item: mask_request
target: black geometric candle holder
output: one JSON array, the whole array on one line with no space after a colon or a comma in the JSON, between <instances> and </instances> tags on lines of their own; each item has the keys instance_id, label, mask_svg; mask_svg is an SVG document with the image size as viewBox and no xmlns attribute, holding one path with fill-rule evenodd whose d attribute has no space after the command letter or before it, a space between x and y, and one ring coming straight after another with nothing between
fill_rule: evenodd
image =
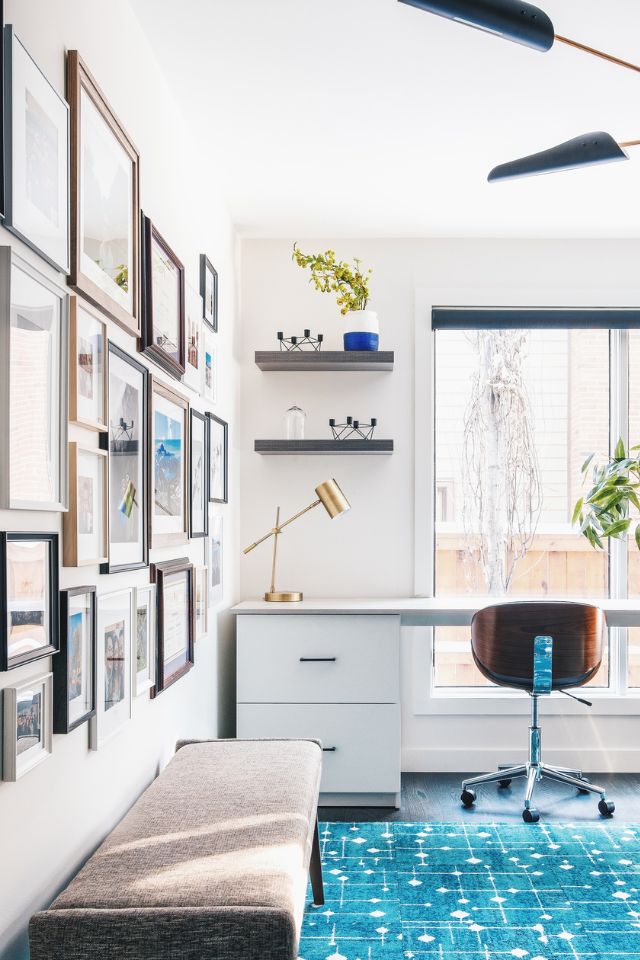
<instances>
[{"instance_id":1,"label":"black geometric candle holder","mask_svg":"<svg viewBox=\"0 0 640 960\"><path fill-rule=\"evenodd\" d=\"M329 419L329 425L332 431L333 438L337 440L343 440L357 438L368 440L372 439L377 422L377 418L371 418L370 423L365 423L351 417L347 416L345 423L336 423L334 418Z\"/></svg>"},{"instance_id":2,"label":"black geometric candle holder","mask_svg":"<svg viewBox=\"0 0 640 960\"><path fill-rule=\"evenodd\" d=\"M323 341L323 334L318 334L317 338L312 338L309 329L304 329L302 337L296 336L285 337L283 331L278 331L277 335L280 345L280 350L288 352L310 350L319 352Z\"/></svg>"}]
</instances>

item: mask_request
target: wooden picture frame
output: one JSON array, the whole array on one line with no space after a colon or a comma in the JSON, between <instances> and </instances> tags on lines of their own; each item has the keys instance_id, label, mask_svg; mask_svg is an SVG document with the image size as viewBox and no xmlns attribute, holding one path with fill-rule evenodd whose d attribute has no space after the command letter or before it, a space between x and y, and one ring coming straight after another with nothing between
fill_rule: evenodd
<instances>
[{"instance_id":1,"label":"wooden picture frame","mask_svg":"<svg viewBox=\"0 0 640 960\"><path fill-rule=\"evenodd\" d=\"M209 471L208 448L208 421L206 415L191 407L190 416L189 447L189 503L190 535L191 539L206 537L208 533L208 475Z\"/></svg>"},{"instance_id":2,"label":"wooden picture frame","mask_svg":"<svg viewBox=\"0 0 640 960\"><path fill-rule=\"evenodd\" d=\"M156 626L157 607L156 602L156 584L146 584L135 588L133 598L132 648L131 656L132 674L132 697L136 698L151 690L156 680L157 631Z\"/></svg>"},{"instance_id":3,"label":"wooden picture frame","mask_svg":"<svg viewBox=\"0 0 640 960\"><path fill-rule=\"evenodd\" d=\"M63 566L70 567L107 564L109 545L108 508L109 472L108 452L103 449L81 445L76 442L69 442L69 510L63 516ZM97 469L94 476L87 462L97 457ZM91 539L95 539L99 549L96 554L90 550ZM79 472L84 461L85 474ZM93 532L98 522L101 530ZM101 492L100 496L95 495L98 488ZM93 484L99 477L101 482Z\"/></svg>"},{"instance_id":4,"label":"wooden picture frame","mask_svg":"<svg viewBox=\"0 0 640 960\"><path fill-rule=\"evenodd\" d=\"M90 721L89 747L96 750L118 733L131 718L131 664L133 617L133 591L131 587L100 595L97 599L96 686L96 710Z\"/></svg>"},{"instance_id":5,"label":"wooden picture frame","mask_svg":"<svg viewBox=\"0 0 640 960\"><path fill-rule=\"evenodd\" d=\"M59 597L58 584L59 558L57 533L0 532L0 671L6 671L38 660L56 653L59 649ZM20 573L15 567L21 563ZM44 545L44 551L37 546Z\"/></svg>"},{"instance_id":6,"label":"wooden picture frame","mask_svg":"<svg viewBox=\"0 0 640 960\"><path fill-rule=\"evenodd\" d=\"M141 351L176 379L181 379L185 371L185 273L184 266L147 216L142 214L142 326ZM173 288L175 303L171 302Z\"/></svg>"},{"instance_id":7,"label":"wooden picture frame","mask_svg":"<svg viewBox=\"0 0 640 960\"><path fill-rule=\"evenodd\" d=\"M76 296L71 296L70 302L69 351L69 421L90 430L101 432L107 431L108 397L108 341L106 320L93 306ZM95 392L99 392L102 417L91 418L87 401ZM96 342L95 329L101 330Z\"/></svg>"},{"instance_id":8,"label":"wooden picture frame","mask_svg":"<svg viewBox=\"0 0 640 960\"><path fill-rule=\"evenodd\" d=\"M150 377L149 390L149 422L148 426L149 448L148 456L149 468L149 539L152 547L169 546L186 543L189 539L189 455L189 402L185 397L154 377Z\"/></svg>"},{"instance_id":9,"label":"wooden picture frame","mask_svg":"<svg viewBox=\"0 0 640 960\"><path fill-rule=\"evenodd\" d=\"M157 597L157 634L158 638L156 684L151 693L152 697L157 696L187 673L194 666L194 639L195 627L194 604L194 567L187 557L151 565L151 578L156 583ZM176 615L176 606L184 600L184 616ZM178 624L178 616L182 622Z\"/></svg>"},{"instance_id":10,"label":"wooden picture frame","mask_svg":"<svg viewBox=\"0 0 640 960\"><path fill-rule=\"evenodd\" d=\"M67 97L71 113L70 143L71 173L70 286L102 310L132 336L140 336L140 287L139 270L140 248L139 155L135 146L76 49L67 53ZM109 155L110 162L119 163L121 171L126 171L127 193L116 206L113 197L113 188L105 198L96 198L99 210L82 208L90 203L82 181L87 162L89 144L85 142L91 133L103 143L95 151L103 156ZM96 223L119 215L126 221L126 236L120 238L119 245L112 238L85 238L83 233L85 221ZM110 246L108 267L103 266L104 254L97 258L97 248L104 247L108 242ZM121 182L114 175L110 187ZM93 257L88 251L92 244L96 247ZM120 260L126 245L126 262Z\"/></svg>"},{"instance_id":11,"label":"wooden picture frame","mask_svg":"<svg viewBox=\"0 0 640 960\"><path fill-rule=\"evenodd\" d=\"M96 711L97 678L96 673L97 610L95 585L87 585L60 591L60 652L53 659L53 732L57 734L67 734L91 719ZM78 676L78 667L86 669Z\"/></svg>"},{"instance_id":12,"label":"wooden picture frame","mask_svg":"<svg viewBox=\"0 0 640 960\"><path fill-rule=\"evenodd\" d=\"M109 475L107 505L108 525L108 562L100 566L100 572L108 574L144 568L148 566L149 544L148 504L149 500L149 448L147 435L149 420L149 371L145 366L109 340L107 353L108 401L108 432L100 435L101 448L109 451Z\"/></svg>"},{"instance_id":13,"label":"wooden picture frame","mask_svg":"<svg viewBox=\"0 0 640 960\"><path fill-rule=\"evenodd\" d=\"M209 502L228 503L228 423L209 411L206 415L209 421L208 453L209 459Z\"/></svg>"},{"instance_id":14,"label":"wooden picture frame","mask_svg":"<svg viewBox=\"0 0 640 960\"><path fill-rule=\"evenodd\" d=\"M3 755L2 778L6 781L15 782L43 761L51 757L53 743L52 730L52 673L47 673L32 680L4 688L3 693ZM19 752L18 745L23 739L23 747ZM29 740L37 742L29 744Z\"/></svg>"},{"instance_id":15,"label":"wooden picture frame","mask_svg":"<svg viewBox=\"0 0 640 960\"><path fill-rule=\"evenodd\" d=\"M203 318L205 321L214 332L218 332L218 275L213 265L205 254L200 254L200 292L203 299Z\"/></svg>"}]
</instances>

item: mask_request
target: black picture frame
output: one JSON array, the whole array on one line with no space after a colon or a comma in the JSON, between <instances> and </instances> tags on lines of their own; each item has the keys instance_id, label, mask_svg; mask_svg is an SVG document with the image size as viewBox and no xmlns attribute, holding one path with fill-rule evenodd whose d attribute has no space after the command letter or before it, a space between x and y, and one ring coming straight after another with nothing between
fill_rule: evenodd
<instances>
[{"instance_id":1,"label":"black picture frame","mask_svg":"<svg viewBox=\"0 0 640 960\"><path fill-rule=\"evenodd\" d=\"M195 627L195 568L187 556L182 558L151 564L151 581L156 583L156 639L157 645L156 668L156 683L149 693L153 699L189 672L194 665ZM182 573L186 574L188 589L186 620L187 639L185 661L169 673L164 659L165 636L165 591L166 581L169 577Z\"/></svg>"},{"instance_id":2,"label":"black picture frame","mask_svg":"<svg viewBox=\"0 0 640 960\"><path fill-rule=\"evenodd\" d=\"M59 537L57 533L21 532L0 532L0 671L7 671L57 653L59 649L59 591L58 582L59 560ZM30 651L14 656L9 656L8 605L9 601L7 585L8 567L7 549L10 542L36 542L41 541L48 544L48 577L47 581L48 601L48 637L50 642L36 651Z\"/></svg>"},{"instance_id":3,"label":"black picture frame","mask_svg":"<svg viewBox=\"0 0 640 960\"><path fill-rule=\"evenodd\" d=\"M152 360L166 372L180 381L185 373L186 363L185 338L185 268L172 249L156 229L151 219L143 213L141 234L142 302L142 325L141 352ZM178 341L176 345L177 359L156 342L153 299L153 247L154 243L159 245L169 260L177 269L179 278L178 297Z\"/></svg>"},{"instance_id":4,"label":"black picture frame","mask_svg":"<svg viewBox=\"0 0 640 960\"><path fill-rule=\"evenodd\" d=\"M53 659L53 732L57 734L67 734L83 724L96 715L97 681L97 606L95 585L87 585L60 591L60 648L58 656ZM91 612L91 646L92 654L91 675L88 679L91 696L91 708L81 716L70 722L69 717L69 671L70 667L69 650L69 628L70 597L89 595L89 608Z\"/></svg>"},{"instance_id":5,"label":"black picture frame","mask_svg":"<svg viewBox=\"0 0 640 960\"><path fill-rule=\"evenodd\" d=\"M200 254L200 292L203 299L203 319L214 332L218 332L218 274L212 263L205 254ZM207 304L207 277L211 276L212 288L212 309L209 310Z\"/></svg>"},{"instance_id":6,"label":"black picture frame","mask_svg":"<svg viewBox=\"0 0 640 960\"><path fill-rule=\"evenodd\" d=\"M148 493L149 471L148 438L149 396L149 385L150 377L148 368L109 339L106 355L108 392L107 425L111 432L111 411L112 393L110 380L111 374L111 360L112 356L127 364L141 376L142 414L140 427L139 454L141 458L140 488L142 502L139 506L141 517L141 559L133 562L115 562L112 543L111 502L112 489L111 478L111 462L113 454L110 448L110 432L100 433L100 448L109 452L109 480L107 494L107 517L109 556L108 562L100 565L100 573L109 574L149 567Z\"/></svg>"},{"instance_id":7,"label":"black picture frame","mask_svg":"<svg viewBox=\"0 0 640 960\"><path fill-rule=\"evenodd\" d=\"M207 416L191 407L190 414L189 445L189 527L191 539L202 538L208 536L208 513L209 493L208 489L209 469L209 426ZM203 503L203 529L196 530L194 524L194 498L193 494L194 488L194 464L193 441L193 431L194 419L202 423L204 443L202 466Z\"/></svg>"},{"instance_id":8,"label":"black picture frame","mask_svg":"<svg viewBox=\"0 0 640 960\"><path fill-rule=\"evenodd\" d=\"M207 442L208 450L208 474L209 502L220 503L228 503L228 423L210 412L206 413L209 423L208 438ZM223 434L222 455L223 460L222 469L222 477L223 497L212 496L216 491L211 483L211 478L212 458L214 447L212 440L212 432L217 429L221 426ZM212 426L215 422L216 427Z\"/></svg>"}]
</instances>

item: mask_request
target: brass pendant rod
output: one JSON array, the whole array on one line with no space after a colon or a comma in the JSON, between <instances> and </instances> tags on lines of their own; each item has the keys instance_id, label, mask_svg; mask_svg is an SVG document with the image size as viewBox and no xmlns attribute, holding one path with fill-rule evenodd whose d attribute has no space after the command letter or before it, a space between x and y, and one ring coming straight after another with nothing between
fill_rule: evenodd
<instances>
[{"instance_id":1,"label":"brass pendant rod","mask_svg":"<svg viewBox=\"0 0 640 960\"><path fill-rule=\"evenodd\" d=\"M637 146L640 146L640 140L629 140L631 141L621 142L618 144L621 148Z\"/></svg>"},{"instance_id":2,"label":"brass pendant rod","mask_svg":"<svg viewBox=\"0 0 640 960\"><path fill-rule=\"evenodd\" d=\"M555 34L554 39L567 45L607 61L634 71L640 73L640 66L627 61L586 45L557 34Z\"/></svg>"},{"instance_id":3,"label":"brass pendant rod","mask_svg":"<svg viewBox=\"0 0 640 960\"><path fill-rule=\"evenodd\" d=\"M280 507L277 507L274 539L273 550L271 583L270 592L275 594L276 559L277 555L278 538L280 531L279 523L280 511Z\"/></svg>"}]
</instances>

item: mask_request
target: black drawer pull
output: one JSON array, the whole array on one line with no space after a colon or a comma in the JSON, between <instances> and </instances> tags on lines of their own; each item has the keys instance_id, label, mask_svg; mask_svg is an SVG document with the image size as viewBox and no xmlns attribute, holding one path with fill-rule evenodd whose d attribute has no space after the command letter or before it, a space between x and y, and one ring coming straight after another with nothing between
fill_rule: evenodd
<instances>
[{"instance_id":1,"label":"black drawer pull","mask_svg":"<svg viewBox=\"0 0 640 960\"><path fill-rule=\"evenodd\" d=\"M300 657L300 662L336 662L337 657Z\"/></svg>"},{"instance_id":2,"label":"black drawer pull","mask_svg":"<svg viewBox=\"0 0 640 960\"><path fill-rule=\"evenodd\" d=\"M323 750L323 752L336 752L337 748L338 747L335 746L331 747L326 747L322 748Z\"/></svg>"}]
</instances>

